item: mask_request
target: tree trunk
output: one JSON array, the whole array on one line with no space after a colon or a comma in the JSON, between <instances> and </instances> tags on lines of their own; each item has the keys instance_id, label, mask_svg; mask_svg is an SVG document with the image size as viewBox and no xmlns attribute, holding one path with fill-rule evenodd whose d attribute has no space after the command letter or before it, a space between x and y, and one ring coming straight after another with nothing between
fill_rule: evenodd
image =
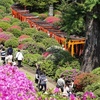
<instances>
[{"instance_id":1,"label":"tree trunk","mask_svg":"<svg viewBox=\"0 0 100 100\"><path fill-rule=\"evenodd\" d=\"M86 25L87 29L86 35L86 39L83 55L83 59L81 67L81 70L85 72L89 72L95 68L99 67L100 65L100 21L97 17L97 19L94 19L90 18L89 14L86 21L87 23L87 27ZM95 11L99 11L98 13L100 14L99 8L93 10Z\"/></svg>"}]
</instances>

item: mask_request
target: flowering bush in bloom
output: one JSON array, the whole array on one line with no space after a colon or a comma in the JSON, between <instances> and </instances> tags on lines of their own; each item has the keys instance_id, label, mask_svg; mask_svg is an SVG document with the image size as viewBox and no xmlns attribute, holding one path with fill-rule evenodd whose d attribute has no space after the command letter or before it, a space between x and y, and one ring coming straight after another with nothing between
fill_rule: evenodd
<instances>
[{"instance_id":1,"label":"flowering bush in bloom","mask_svg":"<svg viewBox=\"0 0 100 100\"><path fill-rule=\"evenodd\" d=\"M23 49L25 45L26 44L19 44L18 47L18 49Z\"/></svg>"},{"instance_id":2,"label":"flowering bush in bloom","mask_svg":"<svg viewBox=\"0 0 100 100\"><path fill-rule=\"evenodd\" d=\"M96 98L96 96L92 93L94 92L88 92L88 91L84 93L82 99L83 100L90 100Z\"/></svg>"},{"instance_id":3,"label":"flowering bush in bloom","mask_svg":"<svg viewBox=\"0 0 100 100\"><path fill-rule=\"evenodd\" d=\"M58 22L61 20L59 18L52 16L50 16L46 18L45 21L49 23L53 23Z\"/></svg>"},{"instance_id":4,"label":"flowering bush in bloom","mask_svg":"<svg viewBox=\"0 0 100 100\"><path fill-rule=\"evenodd\" d=\"M98 76L91 73L81 73L81 74L76 76L74 81L75 87L76 85L76 90L79 91L84 91L85 87L87 87L89 85L94 84L92 83L97 82L98 78Z\"/></svg>"},{"instance_id":5,"label":"flowering bush in bloom","mask_svg":"<svg viewBox=\"0 0 100 100\"><path fill-rule=\"evenodd\" d=\"M11 34L7 34L2 32L0 32L0 39L1 41L0 42L5 42L7 40L11 38L13 36ZM4 41L2 41L2 40L3 40Z\"/></svg>"},{"instance_id":6,"label":"flowering bush in bloom","mask_svg":"<svg viewBox=\"0 0 100 100\"><path fill-rule=\"evenodd\" d=\"M23 72L19 71L17 67L8 65L4 65L6 66L0 66L0 100L36 100L35 98L36 94L33 84L30 80L28 80Z\"/></svg>"},{"instance_id":7,"label":"flowering bush in bloom","mask_svg":"<svg viewBox=\"0 0 100 100\"><path fill-rule=\"evenodd\" d=\"M21 27L17 25L15 25L11 26L11 27L7 29L7 31L11 31L12 29L16 29L21 30Z\"/></svg>"},{"instance_id":8,"label":"flowering bush in bloom","mask_svg":"<svg viewBox=\"0 0 100 100\"><path fill-rule=\"evenodd\" d=\"M21 41L22 41L27 38L30 38L30 36L26 35L22 35L18 38L20 42Z\"/></svg>"},{"instance_id":9,"label":"flowering bush in bloom","mask_svg":"<svg viewBox=\"0 0 100 100\"><path fill-rule=\"evenodd\" d=\"M4 29L0 28L0 32L3 32L3 30Z\"/></svg>"},{"instance_id":10,"label":"flowering bush in bloom","mask_svg":"<svg viewBox=\"0 0 100 100\"><path fill-rule=\"evenodd\" d=\"M71 69L65 71L60 75L64 75L64 76L66 80L71 80L69 81L74 80L75 80L75 77L81 72L76 69L73 69L69 70Z\"/></svg>"},{"instance_id":11,"label":"flowering bush in bloom","mask_svg":"<svg viewBox=\"0 0 100 100\"><path fill-rule=\"evenodd\" d=\"M2 20L4 21L8 21L8 22L12 19L4 17Z\"/></svg>"}]
</instances>

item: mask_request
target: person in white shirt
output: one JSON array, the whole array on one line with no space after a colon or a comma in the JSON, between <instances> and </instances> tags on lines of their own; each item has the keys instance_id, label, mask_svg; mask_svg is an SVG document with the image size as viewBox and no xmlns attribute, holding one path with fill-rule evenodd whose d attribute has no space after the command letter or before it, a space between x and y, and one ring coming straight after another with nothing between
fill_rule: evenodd
<instances>
[{"instance_id":1,"label":"person in white shirt","mask_svg":"<svg viewBox=\"0 0 100 100\"><path fill-rule=\"evenodd\" d=\"M13 56L9 54L9 55L6 56L5 59L6 64L11 64L12 65Z\"/></svg>"},{"instance_id":2,"label":"person in white shirt","mask_svg":"<svg viewBox=\"0 0 100 100\"><path fill-rule=\"evenodd\" d=\"M69 95L72 94L70 90L70 85L71 85L70 81L65 80L65 84L63 94L62 95L66 97L67 97L71 96Z\"/></svg>"},{"instance_id":3,"label":"person in white shirt","mask_svg":"<svg viewBox=\"0 0 100 100\"><path fill-rule=\"evenodd\" d=\"M22 53L20 51L19 49L16 55L16 58L18 62L18 67L22 67L21 63L23 59L24 58Z\"/></svg>"}]
</instances>

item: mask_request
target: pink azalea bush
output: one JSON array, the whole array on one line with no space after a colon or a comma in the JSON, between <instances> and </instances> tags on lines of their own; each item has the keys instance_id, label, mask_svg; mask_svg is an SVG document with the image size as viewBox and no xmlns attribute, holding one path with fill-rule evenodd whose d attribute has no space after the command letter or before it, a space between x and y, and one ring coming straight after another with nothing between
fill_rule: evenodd
<instances>
[{"instance_id":1,"label":"pink azalea bush","mask_svg":"<svg viewBox=\"0 0 100 100\"><path fill-rule=\"evenodd\" d=\"M11 34L7 34L3 32L0 32L0 42L4 42L12 37L12 35Z\"/></svg>"},{"instance_id":2,"label":"pink azalea bush","mask_svg":"<svg viewBox=\"0 0 100 100\"><path fill-rule=\"evenodd\" d=\"M0 28L0 32L3 32L3 30L4 29Z\"/></svg>"},{"instance_id":3,"label":"pink azalea bush","mask_svg":"<svg viewBox=\"0 0 100 100\"><path fill-rule=\"evenodd\" d=\"M6 66L0 66L0 100L36 100L35 97L36 99L35 95L36 97L36 92L34 88L33 83L29 80L27 78L23 72L19 71L17 67L8 65L4 65Z\"/></svg>"},{"instance_id":4,"label":"pink azalea bush","mask_svg":"<svg viewBox=\"0 0 100 100\"><path fill-rule=\"evenodd\" d=\"M1 20L5 21L9 21L8 22L12 19L5 17Z\"/></svg>"},{"instance_id":5,"label":"pink azalea bush","mask_svg":"<svg viewBox=\"0 0 100 100\"><path fill-rule=\"evenodd\" d=\"M11 26L11 27L7 29L7 31L11 31L12 29L16 29L21 30L21 27L17 25L15 25Z\"/></svg>"},{"instance_id":6,"label":"pink azalea bush","mask_svg":"<svg viewBox=\"0 0 100 100\"><path fill-rule=\"evenodd\" d=\"M25 45L26 44L19 44L18 47L18 49L23 49Z\"/></svg>"},{"instance_id":7,"label":"pink azalea bush","mask_svg":"<svg viewBox=\"0 0 100 100\"><path fill-rule=\"evenodd\" d=\"M50 16L46 18L45 21L49 23L53 23L58 22L61 20L59 18L52 16Z\"/></svg>"},{"instance_id":8,"label":"pink azalea bush","mask_svg":"<svg viewBox=\"0 0 100 100\"><path fill-rule=\"evenodd\" d=\"M22 41L27 38L30 38L30 36L26 35L22 35L17 39L20 41Z\"/></svg>"}]
</instances>

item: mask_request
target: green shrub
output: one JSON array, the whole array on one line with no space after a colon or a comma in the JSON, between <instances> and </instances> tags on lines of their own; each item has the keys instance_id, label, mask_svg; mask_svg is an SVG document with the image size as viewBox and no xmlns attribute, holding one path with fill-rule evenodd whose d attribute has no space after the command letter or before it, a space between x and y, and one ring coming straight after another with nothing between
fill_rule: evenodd
<instances>
[{"instance_id":1,"label":"green shrub","mask_svg":"<svg viewBox=\"0 0 100 100\"><path fill-rule=\"evenodd\" d=\"M31 43L35 41L31 38L27 38L23 40L18 43L23 44L24 44L28 42L29 43Z\"/></svg>"},{"instance_id":2,"label":"green shrub","mask_svg":"<svg viewBox=\"0 0 100 100\"><path fill-rule=\"evenodd\" d=\"M23 31L24 28L29 28L30 27L28 23L26 22L23 22L19 23L19 25Z\"/></svg>"},{"instance_id":3,"label":"green shrub","mask_svg":"<svg viewBox=\"0 0 100 100\"><path fill-rule=\"evenodd\" d=\"M100 99L100 80L99 78L98 82L96 82L87 86L86 88L85 86L85 91L92 91L98 99L99 96L99 99L96 100L99 100Z\"/></svg>"},{"instance_id":4,"label":"green shrub","mask_svg":"<svg viewBox=\"0 0 100 100\"><path fill-rule=\"evenodd\" d=\"M24 54L24 59L23 63L26 64L28 64L30 66L34 66L36 62L40 59L42 59L42 56L38 54L33 54L27 53L29 54Z\"/></svg>"},{"instance_id":5,"label":"green shrub","mask_svg":"<svg viewBox=\"0 0 100 100\"><path fill-rule=\"evenodd\" d=\"M100 75L100 68L99 67L93 70L92 71L93 74Z\"/></svg>"},{"instance_id":6,"label":"green shrub","mask_svg":"<svg viewBox=\"0 0 100 100\"><path fill-rule=\"evenodd\" d=\"M80 70L81 67L79 61L77 59L73 59L73 62L72 60L65 63L63 66L67 68L67 67L71 67L72 69L76 69Z\"/></svg>"},{"instance_id":7,"label":"green shrub","mask_svg":"<svg viewBox=\"0 0 100 100\"><path fill-rule=\"evenodd\" d=\"M0 9L4 12L6 12L6 8L4 6L0 6Z\"/></svg>"},{"instance_id":8,"label":"green shrub","mask_svg":"<svg viewBox=\"0 0 100 100\"><path fill-rule=\"evenodd\" d=\"M35 40L36 42L40 42L44 39L49 37L48 36L46 33L39 31L35 34L33 34L33 40Z\"/></svg>"},{"instance_id":9,"label":"green shrub","mask_svg":"<svg viewBox=\"0 0 100 100\"><path fill-rule=\"evenodd\" d=\"M31 36L38 31L34 28L26 28L24 29L23 29L22 33L27 35Z\"/></svg>"},{"instance_id":10,"label":"green shrub","mask_svg":"<svg viewBox=\"0 0 100 100\"><path fill-rule=\"evenodd\" d=\"M40 14L37 12L32 12L31 14L35 15L33 16L38 16Z\"/></svg>"},{"instance_id":11,"label":"green shrub","mask_svg":"<svg viewBox=\"0 0 100 100\"><path fill-rule=\"evenodd\" d=\"M18 38L22 33L21 30L17 29L14 28L14 29L9 30L14 36Z\"/></svg>"},{"instance_id":12,"label":"green shrub","mask_svg":"<svg viewBox=\"0 0 100 100\"><path fill-rule=\"evenodd\" d=\"M16 48L18 45L18 39L16 38L12 38L8 40L5 42L5 47L9 47L11 44L13 48Z\"/></svg>"},{"instance_id":13,"label":"green shrub","mask_svg":"<svg viewBox=\"0 0 100 100\"><path fill-rule=\"evenodd\" d=\"M39 18L42 20L43 20L48 17L48 15L43 13L44 14L39 14Z\"/></svg>"},{"instance_id":14,"label":"green shrub","mask_svg":"<svg viewBox=\"0 0 100 100\"><path fill-rule=\"evenodd\" d=\"M2 22L1 20L0 24L0 28L1 28L5 31L12 26L8 23L6 22Z\"/></svg>"},{"instance_id":15,"label":"green shrub","mask_svg":"<svg viewBox=\"0 0 100 100\"><path fill-rule=\"evenodd\" d=\"M74 61L74 59L70 54L70 53L62 49L61 47L57 46L52 46L48 48L47 49L46 51L52 54L48 57L48 55L46 59L50 59L51 60L57 65L62 65L67 62L72 63L70 62Z\"/></svg>"},{"instance_id":16,"label":"green shrub","mask_svg":"<svg viewBox=\"0 0 100 100\"><path fill-rule=\"evenodd\" d=\"M40 66L42 67L40 67L48 76L53 77L54 77L56 69L57 69L57 66L55 65L54 64L51 60L44 60L41 64Z\"/></svg>"},{"instance_id":17,"label":"green shrub","mask_svg":"<svg viewBox=\"0 0 100 100\"><path fill-rule=\"evenodd\" d=\"M54 79L57 81L57 79L62 75L60 74L66 70L66 68L64 67L60 67L56 70Z\"/></svg>"},{"instance_id":18,"label":"green shrub","mask_svg":"<svg viewBox=\"0 0 100 100\"><path fill-rule=\"evenodd\" d=\"M20 24L21 22L19 19L15 18L11 18L10 24L11 23L13 26L14 24L15 23L16 23ZM17 24L15 24L15 25L16 25Z\"/></svg>"},{"instance_id":19,"label":"green shrub","mask_svg":"<svg viewBox=\"0 0 100 100\"><path fill-rule=\"evenodd\" d=\"M42 54L44 50L45 51L46 50L44 45L42 43L38 43L34 42L33 43L29 42L25 44L27 45L26 48L29 52L33 54L37 53Z\"/></svg>"},{"instance_id":20,"label":"green shrub","mask_svg":"<svg viewBox=\"0 0 100 100\"><path fill-rule=\"evenodd\" d=\"M47 48L51 47L52 46L60 46L60 45L55 39L51 38L45 38L47 39L43 39L42 42L46 47Z\"/></svg>"}]
</instances>

